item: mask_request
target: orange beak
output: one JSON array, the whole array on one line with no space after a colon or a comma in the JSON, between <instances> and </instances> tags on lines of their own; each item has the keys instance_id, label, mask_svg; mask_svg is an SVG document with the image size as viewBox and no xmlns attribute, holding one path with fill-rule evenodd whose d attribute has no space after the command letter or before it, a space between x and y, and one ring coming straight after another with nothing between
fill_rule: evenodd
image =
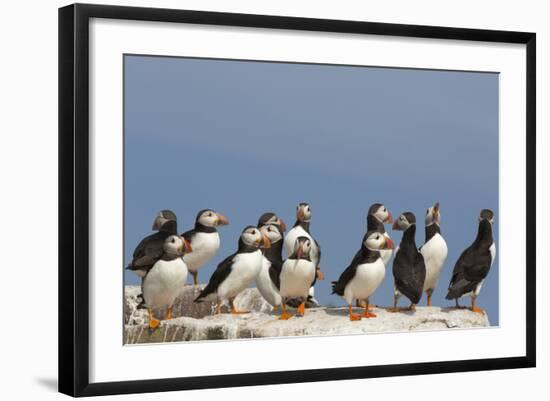
<instances>
[{"instance_id":1,"label":"orange beak","mask_svg":"<svg viewBox=\"0 0 550 401\"><path fill-rule=\"evenodd\" d=\"M282 231L285 232L286 232L286 225L282 219L280 219L280 226Z\"/></svg>"},{"instance_id":2,"label":"orange beak","mask_svg":"<svg viewBox=\"0 0 550 401\"><path fill-rule=\"evenodd\" d=\"M191 244L188 240L184 239L183 238L183 242L184 254L190 253L192 252L192 248Z\"/></svg>"},{"instance_id":3,"label":"orange beak","mask_svg":"<svg viewBox=\"0 0 550 401\"><path fill-rule=\"evenodd\" d=\"M300 208L298 211L297 215L298 219L298 220L303 221L305 216L304 217L304 213L303 208Z\"/></svg>"},{"instance_id":4,"label":"orange beak","mask_svg":"<svg viewBox=\"0 0 550 401\"><path fill-rule=\"evenodd\" d=\"M394 221L392 228L393 230L397 230L398 228L397 221L398 220Z\"/></svg>"},{"instance_id":5,"label":"orange beak","mask_svg":"<svg viewBox=\"0 0 550 401\"><path fill-rule=\"evenodd\" d=\"M263 248L266 249L271 247L271 243L268 237L264 235L262 239L263 241Z\"/></svg>"},{"instance_id":6,"label":"orange beak","mask_svg":"<svg viewBox=\"0 0 550 401\"><path fill-rule=\"evenodd\" d=\"M394 244L392 240L391 239L391 238L386 237L385 249L392 249L394 248Z\"/></svg>"},{"instance_id":7,"label":"orange beak","mask_svg":"<svg viewBox=\"0 0 550 401\"><path fill-rule=\"evenodd\" d=\"M393 218L390 212L388 210L388 216L385 221L386 224L390 224L393 223Z\"/></svg>"},{"instance_id":8,"label":"orange beak","mask_svg":"<svg viewBox=\"0 0 550 401\"><path fill-rule=\"evenodd\" d=\"M229 222L226 217L218 213L217 215L218 219L217 224L219 226L228 225L229 223Z\"/></svg>"}]
</instances>

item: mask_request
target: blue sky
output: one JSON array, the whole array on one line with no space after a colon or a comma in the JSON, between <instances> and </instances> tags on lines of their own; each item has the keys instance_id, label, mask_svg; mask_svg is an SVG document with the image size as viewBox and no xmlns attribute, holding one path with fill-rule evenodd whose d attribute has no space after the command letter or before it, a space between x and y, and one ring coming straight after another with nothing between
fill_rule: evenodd
<instances>
[{"instance_id":1,"label":"blue sky","mask_svg":"<svg viewBox=\"0 0 550 401\"><path fill-rule=\"evenodd\" d=\"M434 305L453 306L444 297L454 264L460 254L475 238L478 212L485 207L496 212L494 235L498 246L498 74L482 73L219 60L138 56L125 56L125 266L139 240L149 234L154 216L159 210L169 208L177 213L180 233L192 227L197 210L211 207L228 217L230 225L220 229L221 247L213 261L199 271L199 281L206 282L218 263L236 249L238 236L244 226L255 223L264 211L277 212L290 227L294 222L297 202L310 202L313 212L311 231L322 247L323 255L321 265L327 279L316 284L316 298L324 304L344 305L343 299L330 294L330 281L338 278L359 247L366 227L365 218L368 207L375 202L384 203L396 218L403 211L413 211L418 219L417 245L424 242L424 213L437 200L441 205L442 233L448 244L449 256L433 299ZM492 324L498 324L498 256L477 302L487 311ZM392 273L389 265L385 281L372 298L375 304L388 305L392 303ZM125 283L136 284L140 281L131 272L125 272ZM402 235L388 228L391 237L398 243Z\"/></svg>"}]
</instances>

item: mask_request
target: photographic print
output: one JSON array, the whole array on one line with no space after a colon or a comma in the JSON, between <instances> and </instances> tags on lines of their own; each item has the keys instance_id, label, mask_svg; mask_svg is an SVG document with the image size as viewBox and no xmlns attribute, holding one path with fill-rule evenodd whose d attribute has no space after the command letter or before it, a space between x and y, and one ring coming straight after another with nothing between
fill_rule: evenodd
<instances>
[{"instance_id":1,"label":"photographic print","mask_svg":"<svg viewBox=\"0 0 550 401\"><path fill-rule=\"evenodd\" d=\"M260 61L155 56L126 54L124 64L124 344L358 334L428 330L480 329L499 325L499 186L498 131L499 73Z\"/></svg>"}]
</instances>

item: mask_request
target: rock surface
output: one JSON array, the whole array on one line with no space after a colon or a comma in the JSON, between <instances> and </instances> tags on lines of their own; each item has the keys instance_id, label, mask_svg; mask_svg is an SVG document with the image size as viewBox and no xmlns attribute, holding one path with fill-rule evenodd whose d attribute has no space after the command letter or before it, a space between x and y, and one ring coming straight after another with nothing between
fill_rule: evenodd
<instances>
[{"instance_id":1,"label":"rock surface","mask_svg":"<svg viewBox=\"0 0 550 401\"><path fill-rule=\"evenodd\" d=\"M148 330L146 309L136 309L139 287L126 286L125 341L128 344L185 341L257 338L266 337L334 335L423 330L436 330L456 328L488 327L489 323L487 316L465 310L459 310L452 308L426 307L417 307L416 312L407 312L391 313L381 308L373 308L377 317L354 322L349 321L346 308L316 308L308 309L304 317L294 317L287 321L278 321L278 313L271 312L271 306L265 302L256 289L247 289L234 301L238 309L252 310L250 314L236 315L225 314L213 315L210 303L194 304L192 300L200 290L187 285L173 307L174 320L162 321L161 327L153 331ZM157 311L161 317L163 311Z\"/></svg>"}]
</instances>

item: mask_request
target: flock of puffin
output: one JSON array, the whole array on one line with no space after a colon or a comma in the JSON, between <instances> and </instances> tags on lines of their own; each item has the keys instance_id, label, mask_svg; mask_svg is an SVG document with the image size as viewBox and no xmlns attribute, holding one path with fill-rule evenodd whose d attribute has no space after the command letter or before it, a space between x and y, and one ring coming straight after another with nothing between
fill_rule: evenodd
<instances>
[{"instance_id":1,"label":"flock of puffin","mask_svg":"<svg viewBox=\"0 0 550 401\"><path fill-rule=\"evenodd\" d=\"M256 226L246 226L239 237L237 250L219 264L195 302L210 301L216 303L216 313L221 313L221 305L227 301L233 314L248 313L236 309L234 303L236 296L254 282L264 299L275 308L281 308L280 319L286 320L292 317L286 306L297 306L296 316L304 316L306 303L314 302L314 283L325 278L320 268L321 253L320 246L310 233L311 207L306 202L297 205L296 222L285 236L286 225L275 213L266 213L261 216ZM412 212L404 212L394 222L390 212L381 203L375 203L369 209L367 217L367 231L362 240L361 247L337 281L332 282L332 293L341 296L349 306L349 318L353 321L376 316L369 307L369 299L384 280L386 268L393 255L394 301L391 311L414 310L425 291L428 307L448 254L447 246L440 229L440 208L438 203L427 209L425 220L425 243L418 249L415 241L416 219ZM217 227L228 224L228 219L210 208L199 212L193 229L178 236L176 215L170 210L162 210L155 219L153 226L155 233L143 239L133 253L133 259L127 268L142 277L142 302L148 309L149 327L154 330L161 322L152 316L154 308L166 307L166 320L172 317L171 306L187 281L188 271L193 277L194 284L198 285L198 272L218 251L220 243ZM476 299L495 257L496 249L492 234L493 212L484 208L480 213L477 235L474 241L460 256L455 264L446 299L455 300L457 308L464 308L457 303L460 297L471 296L471 311L485 313L476 304ZM394 230L403 231L401 242L394 252L394 245L384 226L392 223ZM407 297L411 305L407 308L397 308L400 296ZM353 301L365 309L363 314L354 314ZM283 247L288 256L285 261L282 256Z\"/></svg>"}]
</instances>

